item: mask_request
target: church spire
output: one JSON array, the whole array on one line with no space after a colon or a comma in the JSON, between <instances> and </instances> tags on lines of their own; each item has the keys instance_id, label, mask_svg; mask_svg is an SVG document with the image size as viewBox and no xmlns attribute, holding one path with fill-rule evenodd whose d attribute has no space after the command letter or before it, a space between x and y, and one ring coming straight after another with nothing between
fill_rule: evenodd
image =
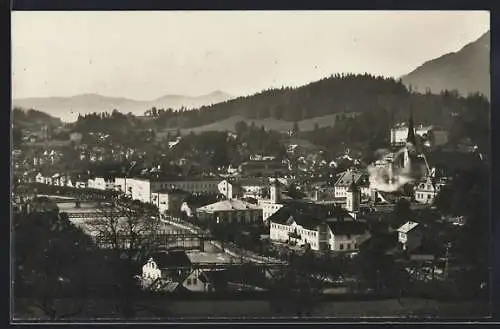
<instances>
[{"instance_id":1,"label":"church spire","mask_svg":"<svg viewBox=\"0 0 500 329\"><path fill-rule=\"evenodd\" d=\"M413 109L414 108L410 107L410 113L408 125L408 131L407 142L412 143L410 144L416 145L416 140L414 127L413 114Z\"/></svg>"}]
</instances>

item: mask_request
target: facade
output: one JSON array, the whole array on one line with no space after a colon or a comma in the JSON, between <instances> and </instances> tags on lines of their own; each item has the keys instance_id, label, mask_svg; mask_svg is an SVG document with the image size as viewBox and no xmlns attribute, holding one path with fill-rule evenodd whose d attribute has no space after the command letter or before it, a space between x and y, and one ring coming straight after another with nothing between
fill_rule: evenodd
<instances>
[{"instance_id":1,"label":"facade","mask_svg":"<svg viewBox=\"0 0 500 329\"><path fill-rule=\"evenodd\" d=\"M430 177L427 177L415 187L415 200L420 203L427 204L432 204L440 190L445 185L444 181L436 181Z\"/></svg>"},{"instance_id":2,"label":"facade","mask_svg":"<svg viewBox=\"0 0 500 329\"><path fill-rule=\"evenodd\" d=\"M403 146L406 144L409 131L409 127L405 123L401 123L390 129L391 145L396 146ZM421 137L427 134L432 130L433 126L425 126L421 125L414 128L415 133Z\"/></svg>"},{"instance_id":3,"label":"facade","mask_svg":"<svg viewBox=\"0 0 500 329\"><path fill-rule=\"evenodd\" d=\"M263 221L267 221L268 218L284 206L281 202L281 198L280 181L275 178L270 187L270 199L258 199L258 205L262 210Z\"/></svg>"},{"instance_id":4,"label":"facade","mask_svg":"<svg viewBox=\"0 0 500 329\"><path fill-rule=\"evenodd\" d=\"M410 221L398 228L398 241L401 245L404 251L405 250L411 251L421 246L422 242L423 234L420 227L418 223Z\"/></svg>"},{"instance_id":5,"label":"facade","mask_svg":"<svg viewBox=\"0 0 500 329\"><path fill-rule=\"evenodd\" d=\"M244 201L232 199L234 200L225 200L198 208L196 211L199 219L204 220L214 221L220 224L230 224L234 223L239 224L249 224L262 222L262 210L256 205Z\"/></svg>"},{"instance_id":6,"label":"facade","mask_svg":"<svg viewBox=\"0 0 500 329\"><path fill-rule=\"evenodd\" d=\"M317 209L307 209L307 207L288 205L279 210L269 218L270 222L270 240L295 245L303 246L307 244L314 250L351 251L358 250L359 245L366 240L370 238L368 228L365 222L355 218L346 211L338 207L334 208L326 206L313 206Z\"/></svg>"},{"instance_id":7,"label":"facade","mask_svg":"<svg viewBox=\"0 0 500 329\"><path fill-rule=\"evenodd\" d=\"M181 190L163 190L165 191L153 192L152 195L152 203L158 207L160 214L164 214L167 212L177 211L181 212L181 207L184 200L188 193Z\"/></svg>"},{"instance_id":8,"label":"facade","mask_svg":"<svg viewBox=\"0 0 500 329\"><path fill-rule=\"evenodd\" d=\"M341 174L337 180L334 185L334 198L337 199L346 198L348 190L353 180L359 188L361 192L361 196L364 198L369 198L371 193L369 185L369 177L368 173L359 171L351 170L347 170Z\"/></svg>"},{"instance_id":9,"label":"facade","mask_svg":"<svg viewBox=\"0 0 500 329\"><path fill-rule=\"evenodd\" d=\"M178 189L183 190L190 193L218 193L218 187L219 181L214 179L203 179L199 180L185 180L181 181L161 182L156 189L159 188L163 189L170 188L174 188Z\"/></svg>"}]
</instances>

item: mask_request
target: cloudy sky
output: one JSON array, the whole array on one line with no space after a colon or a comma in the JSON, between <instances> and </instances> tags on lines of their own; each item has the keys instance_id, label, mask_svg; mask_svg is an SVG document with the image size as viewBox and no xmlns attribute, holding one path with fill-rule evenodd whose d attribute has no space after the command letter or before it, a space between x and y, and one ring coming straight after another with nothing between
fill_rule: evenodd
<instances>
[{"instance_id":1,"label":"cloudy sky","mask_svg":"<svg viewBox=\"0 0 500 329\"><path fill-rule=\"evenodd\" d=\"M338 72L369 73L398 77L411 71L426 61L453 51L478 38L489 29L489 12L471 12L401 12L298 11L268 12L258 11L204 12L157 11L153 12L13 12L12 19L13 98L29 97L70 96L86 93L93 93L144 100L154 99L166 94L200 95L219 90L238 96L250 94L270 87L295 86L304 84Z\"/></svg>"}]
</instances>

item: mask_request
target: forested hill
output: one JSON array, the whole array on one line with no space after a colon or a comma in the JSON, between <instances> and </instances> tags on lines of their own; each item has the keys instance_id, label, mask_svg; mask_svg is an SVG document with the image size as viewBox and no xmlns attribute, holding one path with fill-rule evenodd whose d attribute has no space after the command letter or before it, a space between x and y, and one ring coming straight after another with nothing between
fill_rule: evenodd
<instances>
[{"instance_id":1,"label":"forested hill","mask_svg":"<svg viewBox=\"0 0 500 329\"><path fill-rule=\"evenodd\" d=\"M446 125L451 113L463 110L466 106L464 99L455 92L442 92L438 95L410 93L402 83L391 78L377 77L368 74L358 75L353 74L341 75L337 74L298 88L292 88L270 89L251 96L243 97L210 106L204 106L195 110L180 112L165 110L160 111L156 114L155 125L158 129L167 128L189 128L202 126L236 116L248 119L255 119L259 120L270 119L292 122L339 113L361 113L384 111L388 113L392 120L398 121L407 120L410 107L414 109L418 121Z\"/></svg>"},{"instance_id":2,"label":"forested hill","mask_svg":"<svg viewBox=\"0 0 500 329\"><path fill-rule=\"evenodd\" d=\"M12 115L12 123L15 127L20 128L28 128L30 127L35 128L43 126L47 126L54 127L62 125L61 119L50 116L50 115L40 111L32 109L27 110L15 107L13 110Z\"/></svg>"}]
</instances>

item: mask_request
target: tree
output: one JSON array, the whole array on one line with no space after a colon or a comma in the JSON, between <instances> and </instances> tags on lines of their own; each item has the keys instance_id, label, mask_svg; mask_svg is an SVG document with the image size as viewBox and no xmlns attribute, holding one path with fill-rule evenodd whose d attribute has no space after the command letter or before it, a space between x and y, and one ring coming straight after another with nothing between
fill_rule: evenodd
<instances>
[{"instance_id":1,"label":"tree","mask_svg":"<svg viewBox=\"0 0 500 329\"><path fill-rule=\"evenodd\" d=\"M412 218L412 212L410 208L410 202L404 198L400 198L396 203L393 210L392 215L392 219L393 225L397 226L398 227L411 220Z\"/></svg>"},{"instance_id":2,"label":"tree","mask_svg":"<svg viewBox=\"0 0 500 329\"><path fill-rule=\"evenodd\" d=\"M235 131L238 136L242 136L248 129L248 126L245 121L240 121L235 124Z\"/></svg>"},{"instance_id":3,"label":"tree","mask_svg":"<svg viewBox=\"0 0 500 329\"><path fill-rule=\"evenodd\" d=\"M28 297L38 309L51 320L58 320L70 317L81 312L86 302L85 292L88 287L87 272L83 268L83 262L85 250L90 247L90 241L80 230L75 228L64 214L59 215L55 212L39 212L26 215L17 215L14 220L14 262L13 266L15 270L14 281L15 281L14 292L15 299ZM57 302L62 298L68 296L72 297L65 303Z\"/></svg>"},{"instance_id":4,"label":"tree","mask_svg":"<svg viewBox=\"0 0 500 329\"><path fill-rule=\"evenodd\" d=\"M297 135L300 131L299 126L297 121L294 121L292 129L292 133L293 135Z\"/></svg>"},{"instance_id":5,"label":"tree","mask_svg":"<svg viewBox=\"0 0 500 329\"><path fill-rule=\"evenodd\" d=\"M290 262L289 266L274 273L269 291L270 297L269 303L272 310L277 313L293 314L299 317L306 316L311 316L315 309L320 305L326 279L329 275L328 271L323 270L317 266L317 262L310 249L306 249L303 255L292 254L290 258Z\"/></svg>"},{"instance_id":6,"label":"tree","mask_svg":"<svg viewBox=\"0 0 500 329\"><path fill-rule=\"evenodd\" d=\"M139 203L120 200L101 208L102 216L91 225L98 232L97 236L98 244L109 249L111 253L110 263L115 272L117 295L120 303L119 308L120 313L126 318L130 318L134 316L138 306L135 302L135 295L141 291L139 285L135 278L138 270L156 248L158 243L158 233L160 224L157 212L152 206Z\"/></svg>"}]
</instances>

